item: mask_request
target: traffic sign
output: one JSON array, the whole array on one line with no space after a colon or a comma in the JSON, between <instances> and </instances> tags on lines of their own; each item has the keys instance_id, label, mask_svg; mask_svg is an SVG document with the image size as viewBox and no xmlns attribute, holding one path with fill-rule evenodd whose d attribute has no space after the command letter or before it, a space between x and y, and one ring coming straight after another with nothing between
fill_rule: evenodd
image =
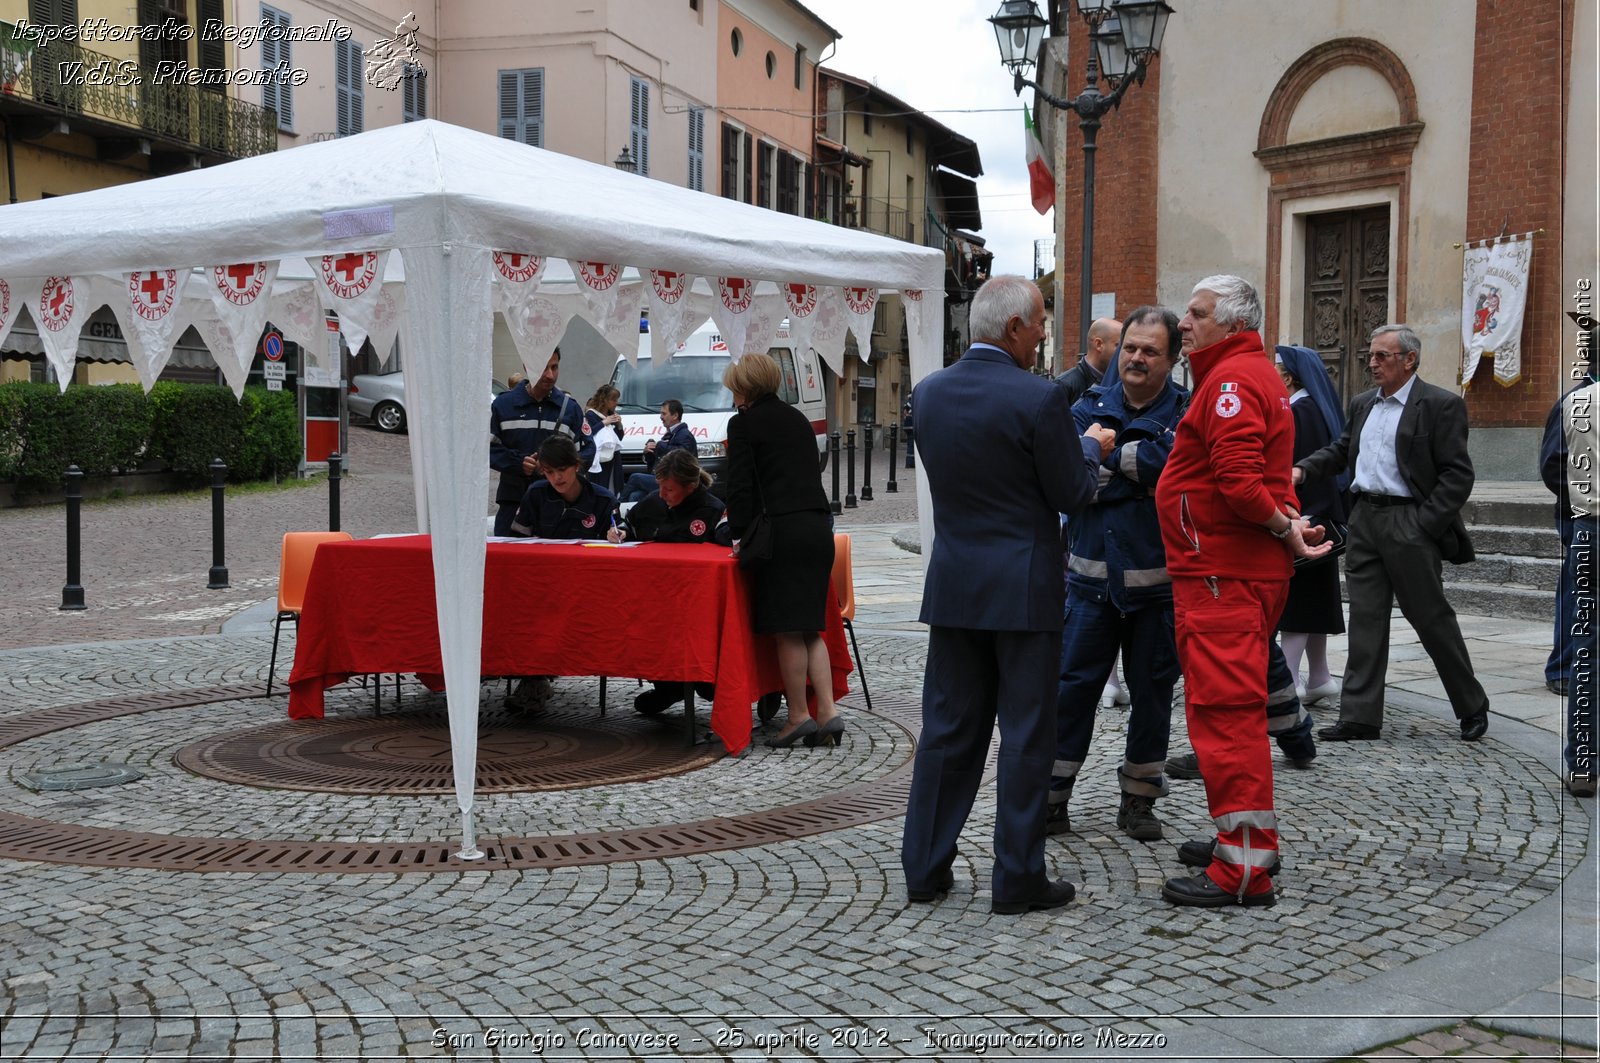
<instances>
[{"instance_id":1,"label":"traffic sign","mask_svg":"<svg viewBox=\"0 0 1600 1063\"><path fill-rule=\"evenodd\" d=\"M264 380L265 378L269 383L285 381L287 368L283 362L265 362L262 367Z\"/></svg>"},{"instance_id":2,"label":"traffic sign","mask_svg":"<svg viewBox=\"0 0 1600 1063\"><path fill-rule=\"evenodd\" d=\"M270 362L276 363L281 362L284 352L282 335L275 331L268 331L263 341L263 352L266 359Z\"/></svg>"},{"instance_id":3,"label":"traffic sign","mask_svg":"<svg viewBox=\"0 0 1600 1063\"><path fill-rule=\"evenodd\" d=\"M283 391L283 379L267 378L265 382L267 390L272 391Z\"/></svg>"}]
</instances>

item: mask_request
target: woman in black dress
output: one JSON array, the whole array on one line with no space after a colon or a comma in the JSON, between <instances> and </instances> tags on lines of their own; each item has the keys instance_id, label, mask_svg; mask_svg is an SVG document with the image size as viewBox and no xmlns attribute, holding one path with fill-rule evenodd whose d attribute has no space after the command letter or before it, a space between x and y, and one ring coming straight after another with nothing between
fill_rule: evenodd
<instances>
[{"instance_id":1,"label":"woman in black dress","mask_svg":"<svg viewBox=\"0 0 1600 1063\"><path fill-rule=\"evenodd\" d=\"M1304 654L1308 671L1300 695L1308 706L1340 692L1340 683L1332 677L1327 656L1327 636L1345 632L1337 558L1330 557L1295 569L1279 626L1280 642L1287 664L1298 685L1300 659ZM1293 453L1296 463L1341 436L1344 424L1332 383L1317 352L1302 347L1278 346L1276 359L1279 371L1289 392L1295 428ZM1330 480L1296 487L1303 515L1334 520L1342 525L1348 519L1343 483Z\"/></svg>"},{"instance_id":2,"label":"woman in black dress","mask_svg":"<svg viewBox=\"0 0 1600 1063\"><path fill-rule=\"evenodd\" d=\"M739 411L728 423L728 521L736 544L764 510L772 529L772 557L753 570L753 625L755 632L772 634L776 640L788 712L785 728L765 745L788 749L801 739L808 745L836 744L845 729L833 700L831 662L823 637L834 553L831 518L820 478L814 430L803 413L776 397L782 380L779 365L766 354L750 353L729 366L722 377ZM806 694L808 678L818 706L815 720L808 712Z\"/></svg>"}]
</instances>

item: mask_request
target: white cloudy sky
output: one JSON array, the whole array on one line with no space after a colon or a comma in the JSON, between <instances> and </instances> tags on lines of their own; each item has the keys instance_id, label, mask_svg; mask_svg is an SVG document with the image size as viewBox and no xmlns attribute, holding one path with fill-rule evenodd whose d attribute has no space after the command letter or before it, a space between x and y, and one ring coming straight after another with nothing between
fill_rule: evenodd
<instances>
[{"instance_id":1,"label":"white cloudy sky","mask_svg":"<svg viewBox=\"0 0 1600 1063\"><path fill-rule=\"evenodd\" d=\"M1051 215L1040 216L1031 206L1024 160L1021 102L1012 92L1010 76L1000 64L994 33L986 20L999 8L999 0L800 0L842 36L834 51L823 56L821 64L872 82L978 144L985 173L978 181L983 221L982 235L995 256L994 271L1032 276L1034 240L1052 236Z\"/></svg>"}]
</instances>

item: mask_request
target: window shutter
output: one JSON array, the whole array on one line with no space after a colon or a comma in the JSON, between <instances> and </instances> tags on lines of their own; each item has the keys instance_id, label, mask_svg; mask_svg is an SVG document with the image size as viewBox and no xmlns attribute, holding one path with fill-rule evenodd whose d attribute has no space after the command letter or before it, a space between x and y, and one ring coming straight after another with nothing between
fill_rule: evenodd
<instances>
[{"instance_id":1,"label":"window shutter","mask_svg":"<svg viewBox=\"0 0 1600 1063\"><path fill-rule=\"evenodd\" d=\"M649 83L641 79L631 78L631 105L630 114L631 150L636 162L638 175L649 176Z\"/></svg>"},{"instance_id":2,"label":"window shutter","mask_svg":"<svg viewBox=\"0 0 1600 1063\"><path fill-rule=\"evenodd\" d=\"M543 147L543 68L523 71L522 102L522 143Z\"/></svg>"},{"instance_id":3,"label":"window shutter","mask_svg":"<svg viewBox=\"0 0 1600 1063\"><path fill-rule=\"evenodd\" d=\"M693 190L704 191L704 110L700 108L691 108L689 112L689 137L688 150L689 156L688 187Z\"/></svg>"},{"instance_id":4,"label":"window shutter","mask_svg":"<svg viewBox=\"0 0 1600 1063\"><path fill-rule=\"evenodd\" d=\"M403 103L403 121L408 122L422 120L427 117L426 98L427 80L425 70L417 64L407 63L404 66L405 75L402 81Z\"/></svg>"},{"instance_id":5,"label":"window shutter","mask_svg":"<svg viewBox=\"0 0 1600 1063\"><path fill-rule=\"evenodd\" d=\"M519 127L520 72L512 71L500 71L498 75L498 110L499 134L501 138L519 140Z\"/></svg>"},{"instance_id":6,"label":"window shutter","mask_svg":"<svg viewBox=\"0 0 1600 1063\"><path fill-rule=\"evenodd\" d=\"M742 172L743 176L742 200L747 203L752 202L752 169L754 162L752 149L753 139L751 134L747 132L743 134Z\"/></svg>"},{"instance_id":7,"label":"window shutter","mask_svg":"<svg viewBox=\"0 0 1600 1063\"><path fill-rule=\"evenodd\" d=\"M278 129L292 132L293 121L292 84L275 80L262 86L263 106L274 108L278 116ZM292 67L292 44L287 40L270 40L264 35L259 44L262 70L271 70ZM291 26L290 16L285 12L263 5L260 9L262 21L280 30L288 30Z\"/></svg>"}]
</instances>

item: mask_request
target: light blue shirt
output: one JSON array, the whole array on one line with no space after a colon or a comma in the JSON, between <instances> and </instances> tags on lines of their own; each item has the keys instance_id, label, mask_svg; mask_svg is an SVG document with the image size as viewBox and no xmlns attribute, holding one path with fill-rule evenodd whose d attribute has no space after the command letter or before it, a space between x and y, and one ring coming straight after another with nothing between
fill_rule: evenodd
<instances>
[{"instance_id":1,"label":"light blue shirt","mask_svg":"<svg viewBox=\"0 0 1600 1063\"><path fill-rule=\"evenodd\" d=\"M1410 498L1412 493L1401 475L1396 450L1396 438L1399 421L1416 379L1415 374L1391 396L1379 396L1363 426L1360 437L1360 448L1352 485L1355 492Z\"/></svg>"}]
</instances>

